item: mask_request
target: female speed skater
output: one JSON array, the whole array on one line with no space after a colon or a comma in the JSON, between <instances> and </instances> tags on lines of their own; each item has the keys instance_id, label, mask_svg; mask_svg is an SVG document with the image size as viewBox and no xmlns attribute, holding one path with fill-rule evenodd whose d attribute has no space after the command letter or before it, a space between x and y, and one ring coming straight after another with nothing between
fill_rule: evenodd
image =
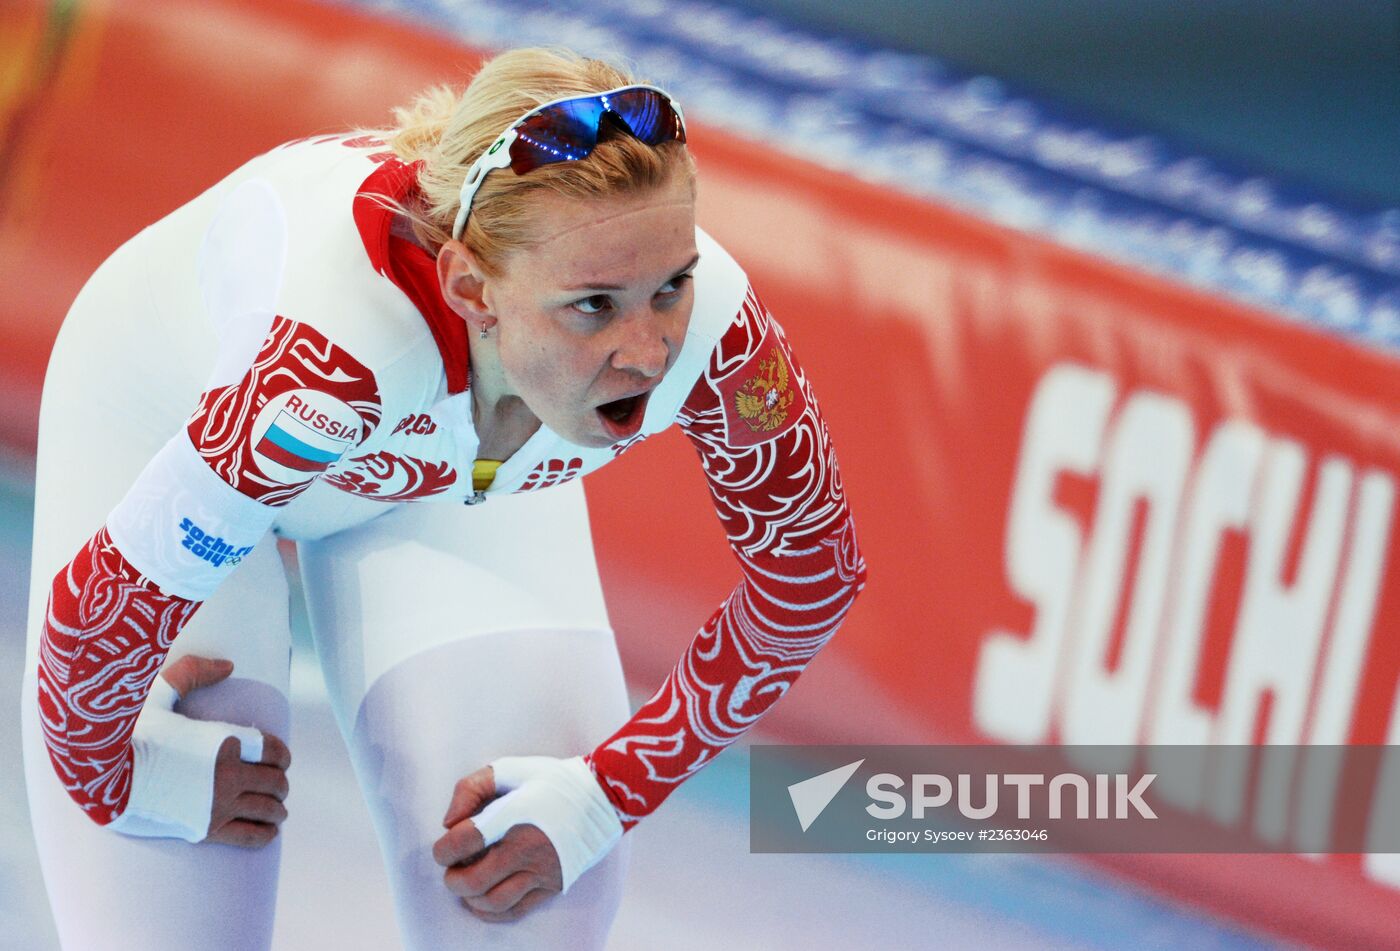
<instances>
[{"instance_id":1,"label":"female speed skater","mask_svg":"<svg viewBox=\"0 0 1400 951\"><path fill-rule=\"evenodd\" d=\"M729 254L695 225L696 173L675 99L602 61L531 48L497 55L462 92L438 87L396 113L395 129L297 140L258 157L120 247L88 281L66 317L47 371L41 413L24 709L25 768L35 835L61 942L68 949L268 948L271 938L288 765L289 589L276 538L294 541L319 661L379 839L407 949L602 947L618 906L630 829L772 707L841 624L866 576L831 441L811 385L783 332ZM580 478L676 423L695 447L741 577L650 699L631 714L597 571Z\"/></svg>"}]
</instances>

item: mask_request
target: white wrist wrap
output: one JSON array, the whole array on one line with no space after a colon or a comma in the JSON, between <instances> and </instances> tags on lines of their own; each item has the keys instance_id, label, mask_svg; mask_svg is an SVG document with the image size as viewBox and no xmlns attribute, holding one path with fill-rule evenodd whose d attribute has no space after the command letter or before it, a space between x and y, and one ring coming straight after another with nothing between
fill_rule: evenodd
<instances>
[{"instance_id":1,"label":"white wrist wrap","mask_svg":"<svg viewBox=\"0 0 1400 951\"><path fill-rule=\"evenodd\" d=\"M501 839L513 825L534 824L549 838L559 856L565 891L587 870L602 859L623 836L622 826L606 796L581 756L565 759L542 756L502 757L491 762L497 791L505 794L485 806L473 820L488 847Z\"/></svg>"},{"instance_id":2,"label":"white wrist wrap","mask_svg":"<svg viewBox=\"0 0 1400 951\"><path fill-rule=\"evenodd\" d=\"M108 828L130 836L178 838L197 843L208 835L212 812L215 766L220 746L230 735L240 740L240 759L253 764L262 759L262 734L258 729L226 723L191 719L173 711L179 695L162 676L157 676L135 725L133 737L134 760L131 791L126 809Z\"/></svg>"}]
</instances>

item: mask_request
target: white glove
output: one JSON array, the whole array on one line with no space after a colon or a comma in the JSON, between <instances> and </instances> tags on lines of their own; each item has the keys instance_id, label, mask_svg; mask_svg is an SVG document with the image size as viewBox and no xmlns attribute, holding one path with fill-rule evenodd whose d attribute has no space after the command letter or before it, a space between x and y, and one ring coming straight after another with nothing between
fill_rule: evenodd
<instances>
[{"instance_id":1,"label":"white glove","mask_svg":"<svg viewBox=\"0 0 1400 951\"><path fill-rule=\"evenodd\" d=\"M586 871L603 858L620 839L624 831L612 805L581 756L565 759L543 756L502 757L491 762L497 791L505 794L489 803L472 820L488 846L498 842L513 825L534 824L548 837L560 860L564 892Z\"/></svg>"},{"instance_id":2,"label":"white glove","mask_svg":"<svg viewBox=\"0 0 1400 951\"><path fill-rule=\"evenodd\" d=\"M125 811L106 828L131 836L179 838L192 843L201 841L208 835L213 803L215 765L221 744L231 735L240 741L240 760L249 763L261 762L263 741L261 730L218 721L196 720L173 712L180 695L162 676L157 676L135 725L133 735L134 760L130 795Z\"/></svg>"}]
</instances>

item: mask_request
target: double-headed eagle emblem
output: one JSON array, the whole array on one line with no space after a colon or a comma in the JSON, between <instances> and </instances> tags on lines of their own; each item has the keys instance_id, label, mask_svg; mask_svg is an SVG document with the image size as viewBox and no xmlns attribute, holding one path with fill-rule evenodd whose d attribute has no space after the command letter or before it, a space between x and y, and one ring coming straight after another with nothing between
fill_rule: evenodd
<instances>
[{"instance_id":1,"label":"double-headed eagle emblem","mask_svg":"<svg viewBox=\"0 0 1400 951\"><path fill-rule=\"evenodd\" d=\"M767 358L759 360L756 373L741 385L735 395L736 408L739 416L755 432L773 432L787 421L789 409L794 399L794 393L789 387L789 373L787 365L778 348L773 347Z\"/></svg>"}]
</instances>

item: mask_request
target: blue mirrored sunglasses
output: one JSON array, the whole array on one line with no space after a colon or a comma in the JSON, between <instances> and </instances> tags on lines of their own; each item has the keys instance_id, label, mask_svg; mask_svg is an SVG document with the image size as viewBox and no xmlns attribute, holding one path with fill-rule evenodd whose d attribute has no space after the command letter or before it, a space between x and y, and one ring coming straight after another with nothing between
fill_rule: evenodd
<instances>
[{"instance_id":1,"label":"blue mirrored sunglasses","mask_svg":"<svg viewBox=\"0 0 1400 951\"><path fill-rule=\"evenodd\" d=\"M686 140L683 114L679 105L663 90L649 85L630 85L591 95L560 99L532 109L504 131L486 152L473 163L460 190L460 206L452 232L454 239L461 238L476 193L489 171L509 167L520 175L547 164L583 159L596 148L603 116L608 116L628 133L648 145Z\"/></svg>"}]
</instances>

